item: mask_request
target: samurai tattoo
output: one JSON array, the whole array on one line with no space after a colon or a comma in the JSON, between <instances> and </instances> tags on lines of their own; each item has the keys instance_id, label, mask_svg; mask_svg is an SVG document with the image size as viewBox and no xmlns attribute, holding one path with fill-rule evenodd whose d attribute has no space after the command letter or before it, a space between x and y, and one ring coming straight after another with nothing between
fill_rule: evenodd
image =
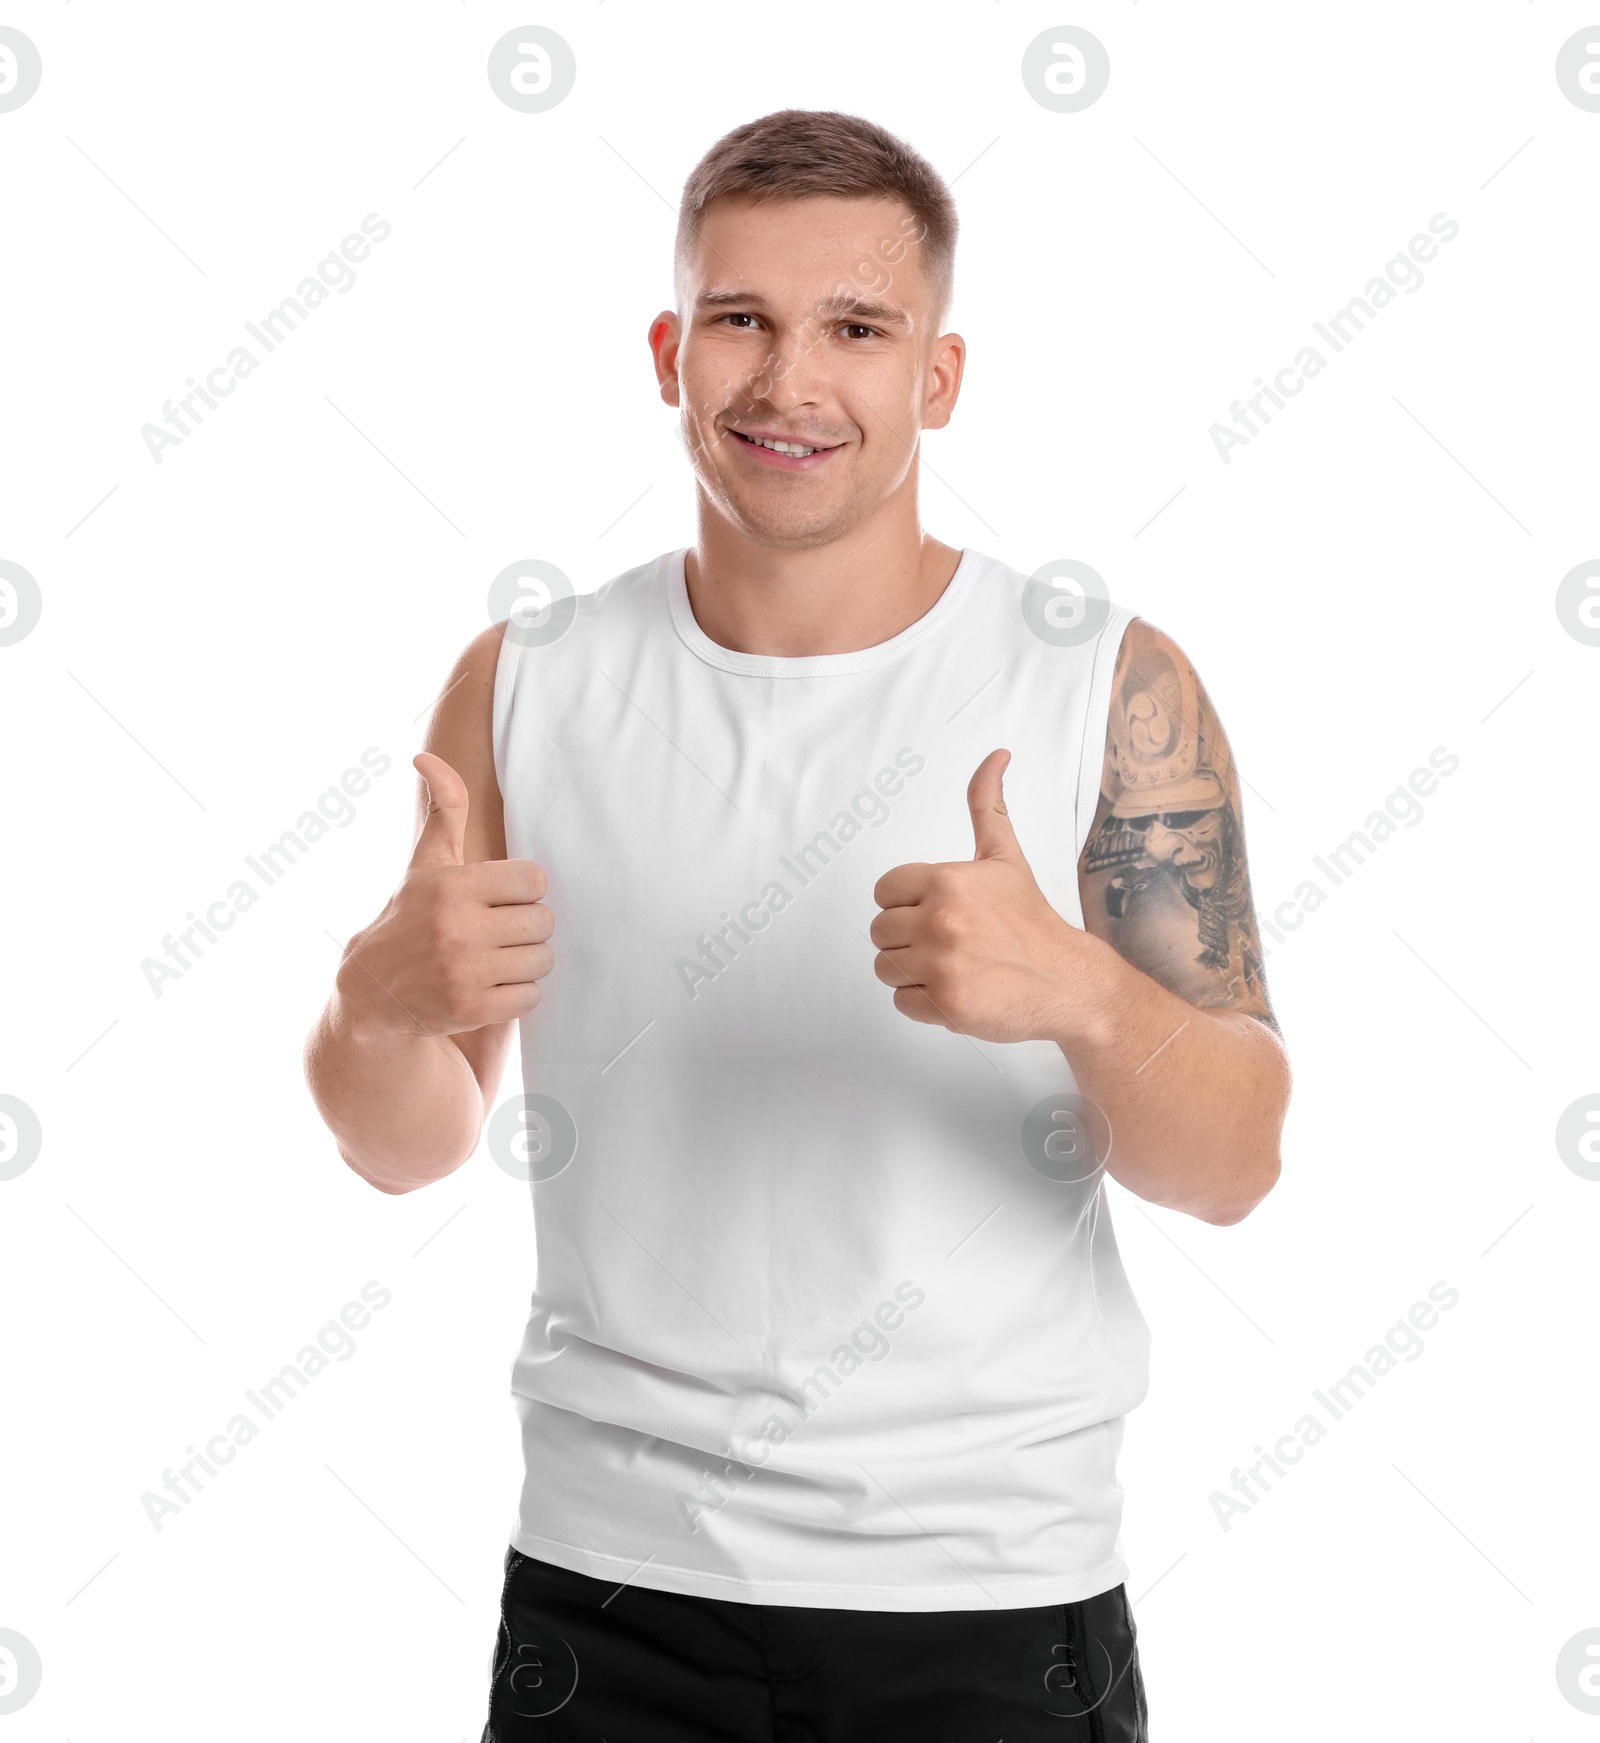
<instances>
[{"instance_id":1,"label":"samurai tattoo","mask_svg":"<svg viewBox=\"0 0 1600 1743\"><path fill-rule=\"evenodd\" d=\"M1086 929L1112 943L1125 958L1198 1007L1239 1009L1277 1030L1267 993L1245 855L1239 784L1230 748L1210 699L1188 660L1168 637L1137 617L1126 627L1114 676L1099 802L1078 874Z\"/></svg>"}]
</instances>

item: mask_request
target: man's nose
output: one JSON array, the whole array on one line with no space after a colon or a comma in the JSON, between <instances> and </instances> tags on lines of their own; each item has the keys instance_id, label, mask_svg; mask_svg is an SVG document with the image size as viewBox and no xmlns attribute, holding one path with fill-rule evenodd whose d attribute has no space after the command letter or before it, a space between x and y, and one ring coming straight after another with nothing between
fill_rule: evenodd
<instances>
[{"instance_id":1,"label":"man's nose","mask_svg":"<svg viewBox=\"0 0 1600 1743\"><path fill-rule=\"evenodd\" d=\"M815 355L816 346L806 344L801 335L785 335L774 341L751 385L753 397L780 410L819 402L819 361Z\"/></svg>"}]
</instances>

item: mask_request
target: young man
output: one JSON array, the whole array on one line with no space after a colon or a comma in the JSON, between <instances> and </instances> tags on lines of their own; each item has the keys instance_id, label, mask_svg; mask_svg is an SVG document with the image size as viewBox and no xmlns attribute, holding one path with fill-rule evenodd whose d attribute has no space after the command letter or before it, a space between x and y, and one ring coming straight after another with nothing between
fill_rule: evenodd
<instances>
[{"instance_id":1,"label":"young man","mask_svg":"<svg viewBox=\"0 0 1600 1743\"><path fill-rule=\"evenodd\" d=\"M537 1264L531 1317L513 1374L527 1473L509 1552L485 1740L917 1739L1146 1738L1145 1702L1118 1538L1122 1424L1147 1391L1148 1332L1120 1265L1102 1182L1220 1225L1241 1220L1275 1183L1290 1073L1263 985L1232 755L1204 688L1171 638L1092 593L1064 592L922 533L917 509L919 434L953 415L966 345L946 331L956 224L950 193L925 161L880 128L841 114L786 111L739 128L713 146L684 189L676 302L648 331L663 401L679 410L697 481L697 540L535 618L494 625L463 652L429 725L412 862L382 914L352 939L307 1054L311 1089L348 1165L387 1193L447 1177L475 1152L520 1020Z\"/></svg>"}]
</instances>

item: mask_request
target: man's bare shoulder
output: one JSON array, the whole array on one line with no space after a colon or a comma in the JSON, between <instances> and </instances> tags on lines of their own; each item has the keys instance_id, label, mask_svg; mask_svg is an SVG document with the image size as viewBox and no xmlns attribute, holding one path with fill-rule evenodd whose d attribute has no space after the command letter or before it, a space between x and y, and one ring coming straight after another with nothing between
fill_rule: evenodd
<instances>
[{"instance_id":1,"label":"man's bare shoulder","mask_svg":"<svg viewBox=\"0 0 1600 1743\"><path fill-rule=\"evenodd\" d=\"M492 679L509 619L504 619L489 625L472 638L463 648L452 669L454 674L470 667Z\"/></svg>"},{"instance_id":2,"label":"man's bare shoulder","mask_svg":"<svg viewBox=\"0 0 1600 1743\"><path fill-rule=\"evenodd\" d=\"M469 803L465 857L468 862L506 857L502 804L494 758L492 730L495 686L502 644L509 620L501 620L478 633L460 652L437 696L420 749L439 755L460 774L468 787ZM427 815L427 784L418 778L417 833Z\"/></svg>"}]
</instances>

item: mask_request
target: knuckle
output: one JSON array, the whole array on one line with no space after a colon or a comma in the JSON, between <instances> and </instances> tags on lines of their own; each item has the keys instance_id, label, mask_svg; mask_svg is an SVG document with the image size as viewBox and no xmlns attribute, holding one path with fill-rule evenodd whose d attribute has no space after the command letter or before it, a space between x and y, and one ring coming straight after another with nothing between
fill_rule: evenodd
<instances>
[{"instance_id":1,"label":"knuckle","mask_svg":"<svg viewBox=\"0 0 1600 1743\"><path fill-rule=\"evenodd\" d=\"M929 936L936 945L948 948L959 944L965 936L966 930L965 916L955 904L942 901L930 910L927 921Z\"/></svg>"}]
</instances>

